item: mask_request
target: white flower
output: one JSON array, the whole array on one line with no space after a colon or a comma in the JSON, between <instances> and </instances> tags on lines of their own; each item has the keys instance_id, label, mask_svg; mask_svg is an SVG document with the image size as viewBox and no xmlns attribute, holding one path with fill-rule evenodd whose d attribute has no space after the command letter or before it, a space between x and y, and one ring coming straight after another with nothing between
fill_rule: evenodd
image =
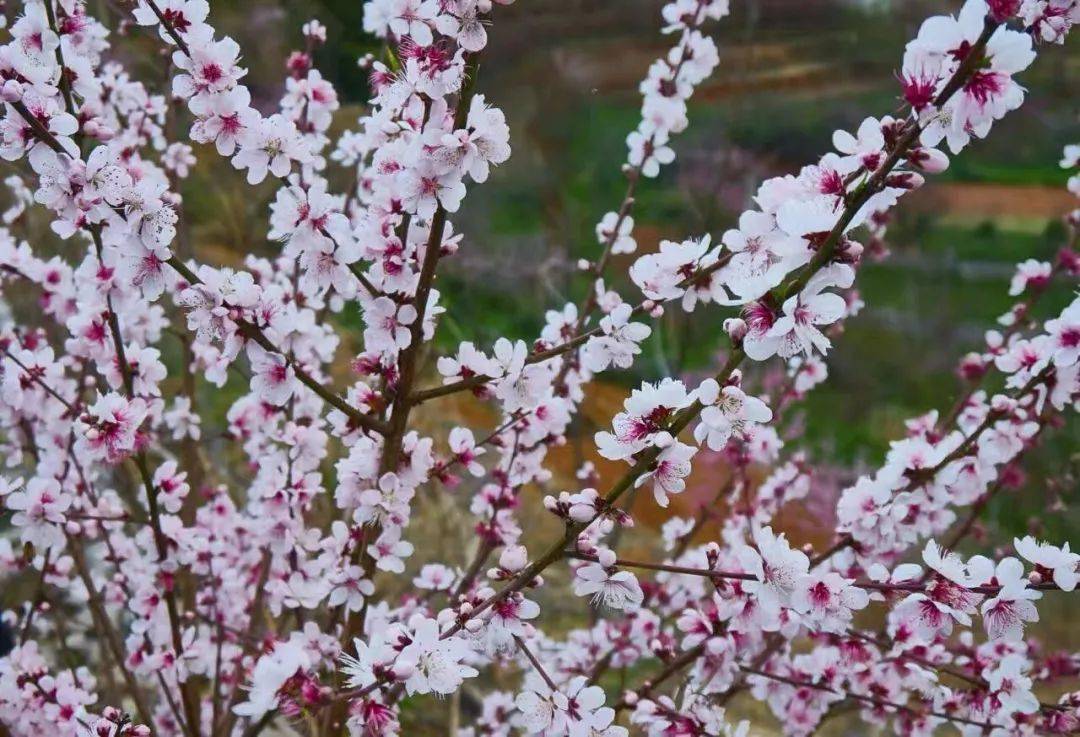
<instances>
[{"instance_id":1,"label":"white flower","mask_svg":"<svg viewBox=\"0 0 1080 737\"><path fill-rule=\"evenodd\" d=\"M466 678L476 677L479 671L461 662L468 657L471 650L466 641L457 636L441 639L437 620L416 616L410 624L410 642L401 652L400 659L411 666L412 672L404 684L409 694L420 693L434 693L448 695L456 691Z\"/></svg>"},{"instance_id":2,"label":"white flower","mask_svg":"<svg viewBox=\"0 0 1080 737\"><path fill-rule=\"evenodd\" d=\"M191 111L196 117L191 129L191 139L201 143L214 143L217 151L220 155L228 157L233 155L242 137L251 129L259 124L260 116L250 105L250 93L245 86L238 86L226 91L212 95L196 96L190 103Z\"/></svg>"},{"instance_id":3,"label":"white flower","mask_svg":"<svg viewBox=\"0 0 1080 737\"><path fill-rule=\"evenodd\" d=\"M122 201L127 188L132 184L131 176L117 163L119 156L109 146L98 146L87 156L85 175L87 183L91 190L97 193L110 205L119 205Z\"/></svg>"},{"instance_id":4,"label":"white flower","mask_svg":"<svg viewBox=\"0 0 1080 737\"><path fill-rule=\"evenodd\" d=\"M667 507L669 503L668 494L680 494L686 488L685 478L692 469L691 460L698 448L672 439L666 432L659 435L666 438L657 441L657 445L662 445L662 449L652 468L635 481L635 487L641 486L651 478L653 482L653 491L656 502L662 507Z\"/></svg>"},{"instance_id":5,"label":"white flower","mask_svg":"<svg viewBox=\"0 0 1080 737\"><path fill-rule=\"evenodd\" d=\"M834 286L845 288L852 286L854 271L846 264L833 264L815 274L800 293L789 298L783 303L783 314L770 325L758 330L751 330L743 341L747 356L756 361L766 360L777 353L784 358L789 358L801 352L811 356L815 350L823 354L831 347L831 343L817 327L830 324L842 318L846 311L846 302L841 296L831 293L823 293L824 289Z\"/></svg>"},{"instance_id":6,"label":"white flower","mask_svg":"<svg viewBox=\"0 0 1080 737\"><path fill-rule=\"evenodd\" d=\"M1028 259L1017 265L1017 270L1010 283L1009 296L1018 296L1031 286L1041 287L1046 284L1052 272L1052 263Z\"/></svg>"},{"instance_id":7,"label":"white flower","mask_svg":"<svg viewBox=\"0 0 1080 737\"><path fill-rule=\"evenodd\" d=\"M738 550L738 558L744 570L755 575L757 580L744 582L744 589L756 597L763 608L768 612L776 612L782 607L789 607L792 603L792 596L809 569L809 559L804 553L792 549L784 534L775 535L770 527L754 527L752 533L755 548L741 546Z\"/></svg>"},{"instance_id":8,"label":"white flower","mask_svg":"<svg viewBox=\"0 0 1080 737\"><path fill-rule=\"evenodd\" d=\"M299 671L306 670L311 667L311 661L304 649L297 643L291 641L276 644L271 652L260 657L252 674L252 681L247 700L233 707L233 711L238 715L257 719L278 706L278 692L288 679Z\"/></svg>"},{"instance_id":9,"label":"white flower","mask_svg":"<svg viewBox=\"0 0 1080 737\"><path fill-rule=\"evenodd\" d=\"M402 180L402 204L408 212L416 214L425 219L430 219L441 205L447 212L456 212L466 193L466 188L458 170L441 171L437 161L430 157L424 157L419 159L404 172Z\"/></svg>"},{"instance_id":10,"label":"white flower","mask_svg":"<svg viewBox=\"0 0 1080 737\"><path fill-rule=\"evenodd\" d=\"M811 572L808 576L800 577L792 594L792 603L795 609L803 613L809 623L824 631L843 634L850 625L854 611L865 608L869 602L869 596L865 590L851 585L853 580L846 579L834 572Z\"/></svg>"},{"instance_id":11,"label":"white flower","mask_svg":"<svg viewBox=\"0 0 1080 737\"><path fill-rule=\"evenodd\" d=\"M517 695L514 702L519 714L518 723L527 733L532 734L546 731L551 726L554 719L556 709L553 699L553 694L547 689L543 694L537 690L527 690Z\"/></svg>"},{"instance_id":12,"label":"white flower","mask_svg":"<svg viewBox=\"0 0 1080 737\"><path fill-rule=\"evenodd\" d=\"M528 678L525 690L516 697L515 703L520 713L519 722L528 734L542 732L552 735L567 735L571 737L589 737L594 727L599 731L611 724L615 711L603 706L605 699L604 691L598 686L589 686L587 677L577 676L559 691L552 693L549 687L534 677Z\"/></svg>"},{"instance_id":13,"label":"white flower","mask_svg":"<svg viewBox=\"0 0 1080 737\"><path fill-rule=\"evenodd\" d=\"M604 334L590 339L582 350L582 362L590 371L597 372L603 371L613 364L618 368L625 369L631 366L635 356L641 353L640 343L651 334L651 328L642 323L630 322L633 309L628 303L622 303L600 320L600 327Z\"/></svg>"},{"instance_id":14,"label":"white flower","mask_svg":"<svg viewBox=\"0 0 1080 737\"><path fill-rule=\"evenodd\" d=\"M604 246L610 242L611 254L633 253L637 246L632 234L634 226L634 220L632 216L626 215L620 218L619 213L615 212L607 212L596 226L596 235L599 243Z\"/></svg>"},{"instance_id":15,"label":"white flower","mask_svg":"<svg viewBox=\"0 0 1080 737\"><path fill-rule=\"evenodd\" d=\"M327 605L332 608L344 605L346 611L353 612L361 611L368 597L374 593L374 584L370 579L364 578L363 569L356 565L351 565L334 575L334 582L327 601Z\"/></svg>"},{"instance_id":16,"label":"white flower","mask_svg":"<svg viewBox=\"0 0 1080 737\"><path fill-rule=\"evenodd\" d=\"M1054 365L1062 368L1069 367L1080 361L1080 297L1071 303L1058 317L1046 322L1045 329L1051 339Z\"/></svg>"},{"instance_id":17,"label":"white flower","mask_svg":"<svg viewBox=\"0 0 1080 737\"><path fill-rule=\"evenodd\" d=\"M187 42L190 54L177 50L173 54L173 64L183 72L173 78L172 92L177 98L186 99L224 92L233 88L247 72L236 64L241 51L235 40L227 37L220 40L213 40L214 28L204 24L197 24L188 34Z\"/></svg>"},{"instance_id":18,"label":"white flower","mask_svg":"<svg viewBox=\"0 0 1080 737\"><path fill-rule=\"evenodd\" d=\"M624 610L634 610L640 606L645 596L633 573L619 570L599 563L592 563L579 567L575 572L573 587L576 596L593 596L593 601L613 609Z\"/></svg>"},{"instance_id":19,"label":"white flower","mask_svg":"<svg viewBox=\"0 0 1080 737\"><path fill-rule=\"evenodd\" d=\"M801 239L790 236L778 228L773 216L749 209L740 216L739 228L726 231L722 237L722 242L732 253L729 263L722 270L721 277L725 286L739 298L734 302L743 302L759 298L771 289L779 285L786 275L809 260L812 251L805 247Z\"/></svg>"},{"instance_id":20,"label":"white flower","mask_svg":"<svg viewBox=\"0 0 1080 737\"><path fill-rule=\"evenodd\" d=\"M675 160L675 153L668 145L669 135L661 130L649 130L649 126L643 123L640 129L629 134L626 140L629 151L627 162L632 166L640 168L642 174L647 177L654 178L659 174L660 166L669 164Z\"/></svg>"},{"instance_id":21,"label":"white flower","mask_svg":"<svg viewBox=\"0 0 1080 737\"><path fill-rule=\"evenodd\" d=\"M440 13L436 19L436 26L440 33L456 38L463 49L472 52L481 51L487 44L487 34L479 15L478 0L450 0L448 12Z\"/></svg>"},{"instance_id":22,"label":"white flower","mask_svg":"<svg viewBox=\"0 0 1080 737\"><path fill-rule=\"evenodd\" d=\"M372 634L365 641L354 637L353 644L356 653L356 657L343 653L340 657L342 671L347 677L346 685L353 689L361 689L366 688L377 682L380 674L392 679L407 678L411 673L412 664L402 662L395 662L398 658L398 651L385 640L382 634Z\"/></svg>"},{"instance_id":23,"label":"white flower","mask_svg":"<svg viewBox=\"0 0 1080 737\"><path fill-rule=\"evenodd\" d=\"M391 527L384 530L376 542L368 546L367 551L376 561L376 567L380 570L388 571L399 574L404 572L404 563L403 559L408 557L414 552L414 546L407 541L401 540L401 527Z\"/></svg>"},{"instance_id":24,"label":"white flower","mask_svg":"<svg viewBox=\"0 0 1080 737\"><path fill-rule=\"evenodd\" d=\"M20 539L25 543L30 543L43 551L52 548L62 548L66 541L63 527L66 521L66 513L72 503L72 497L62 492L60 485L56 480L37 477L30 480L25 489L8 494L2 501L5 508L14 512L12 523L20 532Z\"/></svg>"},{"instance_id":25,"label":"white flower","mask_svg":"<svg viewBox=\"0 0 1080 737\"><path fill-rule=\"evenodd\" d=\"M251 390L264 401L274 406L284 406L292 396L296 388L295 372L284 356L277 353L270 353L256 343L252 342L247 345L247 350L252 369Z\"/></svg>"},{"instance_id":26,"label":"white flower","mask_svg":"<svg viewBox=\"0 0 1080 737\"><path fill-rule=\"evenodd\" d=\"M1025 714L1033 714L1039 711L1040 706L1038 700L1032 691L1032 680L1026 673L1029 664L1025 657L1015 654L1008 654L986 676L989 687L1000 704L1002 711L1007 714L1018 712Z\"/></svg>"},{"instance_id":27,"label":"white flower","mask_svg":"<svg viewBox=\"0 0 1080 737\"><path fill-rule=\"evenodd\" d=\"M141 397L129 400L117 393L111 393L100 397L80 420L79 426L81 433L76 440L76 452L86 453L87 457L104 460L110 463L117 463L135 450L136 435L148 411L146 402Z\"/></svg>"},{"instance_id":28,"label":"white flower","mask_svg":"<svg viewBox=\"0 0 1080 737\"><path fill-rule=\"evenodd\" d=\"M700 422L694 430L694 438L699 443L705 442L711 450L723 450L732 436L743 437L751 426L768 422L772 419L772 413L768 406L759 398L747 395L737 386L727 385L720 390L716 380L708 379L699 387L698 398L705 406L700 415Z\"/></svg>"},{"instance_id":29,"label":"white flower","mask_svg":"<svg viewBox=\"0 0 1080 737\"><path fill-rule=\"evenodd\" d=\"M269 118L261 119L245 128L239 137L240 149L231 160L236 169L248 169L247 180L252 185L262 182L266 177L268 172L279 178L284 178L290 173L293 161L304 163L310 158L304 142L292 121L279 114L275 114Z\"/></svg>"},{"instance_id":30,"label":"white flower","mask_svg":"<svg viewBox=\"0 0 1080 737\"><path fill-rule=\"evenodd\" d=\"M456 459L465 466L467 471L474 477L481 477L484 472L484 468L476 458L485 453L485 449L477 446L472 430L462 427L454 427L449 434L448 444Z\"/></svg>"},{"instance_id":31,"label":"white flower","mask_svg":"<svg viewBox=\"0 0 1080 737\"><path fill-rule=\"evenodd\" d=\"M833 133L833 145L840 153L845 155L841 160L845 165L840 169L844 173L854 171L860 167L871 173L875 172L885 158L885 140L882 130L881 122L869 116L861 123L855 136L841 129Z\"/></svg>"},{"instance_id":32,"label":"white flower","mask_svg":"<svg viewBox=\"0 0 1080 737\"><path fill-rule=\"evenodd\" d=\"M625 411L617 414L613 420L614 433L599 432L594 436L599 453L606 458L613 460L630 459L633 455L656 442L658 434L664 431L674 412L690 404L690 398L683 383L668 377L657 384L643 384L641 388L632 391L631 395L624 403Z\"/></svg>"},{"instance_id":33,"label":"white flower","mask_svg":"<svg viewBox=\"0 0 1080 737\"><path fill-rule=\"evenodd\" d=\"M485 651L491 654L506 653L516 649L514 638L530 636L533 630L528 621L536 618L540 612L540 606L535 602L526 598L518 591L506 598L498 607L490 607L484 621L484 626L477 635ZM479 595L486 596L494 593L491 588L480 590Z\"/></svg>"},{"instance_id":34,"label":"white flower","mask_svg":"<svg viewBox=\"0 0 1080 737\"><path fill-rule=\"evenodd\" d=\"M983 585L992 583L1001 587L997 595L982 604L981 611L988 638L1020 641L1023 636L1024 622L1034 622L1039 620L1037 609L1032 602L1042 598L1042 592L1029 588L1022 563L1014 557L1005 558L996 565L990 560L982 556L975 556L967 563L973 581Z\"/></svg>"},{"instance_id":35,"label":"white flower","mask_svg":"<svg viewBox=\"0 0 1080 737\"><path fill-rule=\"evenodd\" d=\"M368 350L384 353L394 354L410 345L412 339L410 327L417 319L417 309L411 304L400 305L387 296L381 296L365 304L364 311L365 328L364 333L365 346Z\"/></svg>"},{"instance_id":36,"label":"white flower","mask_svg":"<svg viewBox=\"0 0 1080 737\"><path fill-rule=\"evenodd\" d=\"M498 109L487 105L483 95L477 95L472 99L465 129L442 134L435 155L441 174L454 174L458 179L467 172L474 181L479 183L487 180L491 166L503 163L510 158L509 131L504 114ZM465 3L475 0L460 0Z\"/></svg>"},{"instance_id":37,"label":"white flower","mask_svg":"<svg viewBox=\"0 0 1080 737\"><path fill-rule=\"evenodd\" d=\"M1030 536L1020 539L1014 539L1014 547L1021 556L1035 565L1037 570L1045 571L1058 587L1065 591L1070 592L1075 589L1080 578L1076 570L1080 564L1080 555L1071 552L1067 542L1060 548L1044 542L1040 542Z\"/></svg>"},{"instance_id":38,"label":"white flower","mask_svg":"<svg viewBox=\"0 0 1080 737\"><path fill-rule=\"evenodd\" d=\"M398 36L409 36L418 46L425 47L431 45L434 39L430 25L434 22L438 9L437 0L392 0L389 22L389 30Z\"/></svg>"}]
</instances>

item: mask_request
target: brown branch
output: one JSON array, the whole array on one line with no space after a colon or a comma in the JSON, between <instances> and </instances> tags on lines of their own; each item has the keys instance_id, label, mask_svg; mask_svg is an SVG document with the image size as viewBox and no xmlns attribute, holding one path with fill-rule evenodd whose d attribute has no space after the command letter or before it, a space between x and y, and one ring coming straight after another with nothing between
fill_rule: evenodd
<instances>
[{"instance_id":1,"label":"brown branch","mask_svg":"<svg viewBox=\"0 0 1080 737\"><path fill-rule=\"evenodd\" d=\"M95 585L87 563L81 542L72 536L68 536L68 540L76 570L88 592L88 602L92 618L98 631L102 636L120 672L142 722L147 725L153 725L153 713L146 701L139 684L131 672L126 666L126 655L122 639L109 618L100 593Z\"/></svg>"},{"instance_id":2,"label":"brown branch","mask_svg":"<svg viewBox=\"0 0 1080 737\"><path fill-rule=\"evenodd\" d=\"M847 691L837 690L823 684L789 677L746 666L739 666L743 673L771 679L798 688L808 688L825 692L860 701L884 709L894 709L918 717L929 715L957 723L987 728L994 726L987 723L974 721L946 713L932 710L919 710L906 705L887 701L868 696Z\"/></svg>"},{"instance_id":3,"label":"brown branch","mask_svg":"<svg viewBox=\"0 0 1080 737\"><path fill-rule=\"evenodd\" d=\"M344 414L354 423L361 428L381 434L386 434L388 430L387 424L370 415L361 412L317 380L285 352L275 346L258 326L243 320L236 320L240 332L245 338L253 341L265 350L285 357L287 365L292 368L297 379L327 403ZM176 271L191 285L198 285L204 282L185 264L177 256L172 256L165 262Z\"/></svg>"},{"instance_id":4,"label":"brown branch","mask_svg":"<svg viewBox=\"0 0 1080 737\"><path fill-rule=\"evenodd\" d=\"M559 689L537 658L518 635L514 635L513 638L515 643L529 661L551 691L552 693L556 693Z\"/></svg>"}]
</instances>

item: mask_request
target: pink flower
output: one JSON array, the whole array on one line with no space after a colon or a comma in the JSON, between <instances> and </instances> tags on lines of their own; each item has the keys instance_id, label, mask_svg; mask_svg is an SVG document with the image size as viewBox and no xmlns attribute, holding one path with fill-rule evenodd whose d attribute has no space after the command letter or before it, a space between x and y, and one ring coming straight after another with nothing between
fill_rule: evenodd
<instances>
[{"instance_id":1,"label":"pink flower","mask_svg":"<svg viewBox=\"0 0 1080 737\"><path fill-rule=\"evenodd\" d=\"M417 319L416 309L410 304L398 305L390 297L380 296L365 306L365 320L367 327L364 332L365 345L370 350L394 354L410 345L412 340L410 327Z\"/></svg>"},{"instance_id":2,"label":"pink flower","mask_svg":"<svg viewBox=\"0 0 1080 737\"><path fill-rule=\"evenodd\" d=\"M110 463L117 463L136 450L137 433L147 413L146 403L140 398L129 400L116 393L110 393L99 397L96 403L90 407L81 420L82 433L76 440L76 445L80 452L88 453L89 457L104 460Z\"/></svg>"},{"instance_id":3,"label":"pink flower","mask_svg":"<svg viewBox=\"0 0 1080 737\"><path fill-rule=\"evenodd\" d=\"M743 342L747 356L759 362L777 354L787 359L801 352L810 355L815 351L826 353L831 344L817 326L834 323L845 314L847 306L844 298L832 293L823 293L824 289L834 286L845 288L852 284L854 273L850 266L835 264L821 270L811 278L802 292L787 299L783 305L783 313L770 324L763 322L750 322L750 331Z\"/></svg>"},{"instance_id":4,"label":"pink flower","mask_svg":"<svg viewBox=\"0 0 1080 737\"><path fill-rule=\"evenodd\" d=\"M980 585L1001 586L999 593L982 604L981 612L988 637L995 640L1001 638L1016 641L1022 640L1024 623L1038 621L1039 615L1033 602L1042 598L1042 592L1028 588L1028 581L1021 562L1015 558L1005 558L996 564L982 556L974 556L968 563L972 581Z\"/></svg>"},{"instance_id":5,"label":"pink flower","mask_svg":"<svg viewBox=\"0 0 1080 737\"><path fill-rule=\"evenodd\" d=\"M633 610L640 606L645 596L633 573L614 569L615 554L606 549L601 551L601 562L583 565L575 570L573 588L576 596L591 596L594 602L613 609L624 610Z\"/></svg>"},{"instance_id":6,"label":"pink flower","mask_svg":"<svg viewBox=\"0 0 1080 737\"><path fill-rule=\"evenodd\" d=\"M247 351L251 364L252 373L251 384L252 391L269 404L276 406L284 406L293 395L296 389L295 371L283 355L268 352L255 342L248 344Z\"/></svg>"},{"instance_id":7,"label":"pink flower","mask_svg":"<svg viewBox=\"0 0 1080 737\"><path fill-rule=\"evenodd\" d=\"M23 491L14 491L2 497L3 507L13 511L12 524L19 529L20 537L22 541L36 546L43 551L52 548L63 548L66 543L64 528L66 514L72 503L72 497L62 492L59 483L52 479L32 478Z\"/></svg>"}]
</instances>

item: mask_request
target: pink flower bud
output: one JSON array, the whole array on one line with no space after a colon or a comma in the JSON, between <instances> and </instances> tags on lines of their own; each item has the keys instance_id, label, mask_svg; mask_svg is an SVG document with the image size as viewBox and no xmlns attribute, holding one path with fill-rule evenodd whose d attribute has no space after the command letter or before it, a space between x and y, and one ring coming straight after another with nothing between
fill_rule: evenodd
<instances>
[{"instance_id":1,"label":"pink flower bud","mask_svg":"<svg viewBox=\"0 0 1080 737\"><path fill-rule=\"evenodd\" d=\"M600 548L597 554L598 562L603 566L607 568L613 567L615 565L617 558L615 552L607 548Z\"/></svg>"},{"instance_id":2,"label":"pink flower bud","mask_svg":"<svg viewBox=\"0 0 1080 737\"><path fill-rule=\"evenodd\" d=\"M719 559L720 553L720 549L718 544L714 542L710 542L706 547L706 558L709 568L714 568Z\"/></svg>"},{"instance_id":3,"label":"pink flower bud","mask_svg":"<svg viewBox=\"0 0 1080 737\"><path fill-rule=\"evenodd\" d=\"M839 257L842 262L851 264L855 264L859 262L864 251L864 246L858 242L849 240L844 243L843 249Z\"/></svg>"},{"instance_id":4,"label":"pink flower bud","mask_svg":"<svg viewBox=\"0 0 1080 737\"><path fill-rule=\"evenodd\" d=\"M297 78L303 77L311 67L311 59L309 55L299 51L293 51L288 58L286 62L286 70L293 76Z\"/></svg>"},{"instance_id":5,"label":"pink flower bud","mask_svg":"<svg viewBox=\"0 0 1080 737\"><path fill-rule=\"evenodd\" d=\"M595 556L598 552L598 548L584 533L576 538L574 547L579 552L585 555Z\"/></svg>"},{"instance_id":6,"label":"pink flower bud","mask_svg":"<svg viewBox=\"0 0 1080 737\"><path fill-rule=\"evenodd\" d=\"M972 352L964 356L961 360L957 370L957 374L966 381L976 381L982 377L986 373L988 366L981 354Z\"/></svg>"},{"instance_id":7,"label":"pink flower bud","mask_svg":"<svg viewBox=\"0 0 1080 737\"><path fill-rule=\"evenodd\" d=\"M999 413L1007 413L1012 411L1017 405L1015 400L1005 395L999 394L993 396L990 402L992 410Z\"/></svg>"},{"instance_id":8,"label":"pink flower bud","mask_svg":"<svg viewBox=\"0 0 1080 737\"><path fill-rule=\"evenodd\" d=\"M327 36L327 28L317 20L312 19L302 26L302 31L306 39L316 43L325 43Z\"/></svg>"},{"instance_id":9,"label":"pink flower bud","mask_svg":"<svg viewBox=\"0 0 1080 737\"><path fill-rule=\"evenodd\" d=\"M528 563L528 554L526 548L521 545L513 545L506 548L502 553L499 560L500 566L505 569L515 573L521 571Z\"/></svg>"},{"instance_id":10,"label":"pink flower bud","mask_svg":"<svg viewBox=\"0 0 1080 737\"><path fill-rule=\"evenodd\" d=\"M949 162L948 156L937 149L931 148L917 148L907 155L907 160L912 166L923 172L930 174L935 174L943 171L948 168Z\"/></svg>"},{"instance_id":11,"label":"pink flower bud","mask_svg":"<svg viewBox=\"0 0 1080 737\"><path fill-rule=\"evenodd\" d=\"M886 186L895 188L912 190L921 187L925 182L925 178L921 175L915 172L900 172L886 177Z\"/></svg>"},{"instance_id":12,"label":"pink flower bud","mask_svg":"<svg viewBox=\"0 0 1080 737\"><path fill-rule=\"evenodd\" d=\"M1075 251L1064 246L1058 253L1057 257L1058 261L1062 268L1072 275L1080 274L1080 251Z\"/></svg>"},{"instance_id":13,"label":"pink flower bud","mask_svg":"<svg viewBox=\"0 0 1080 737\"><path fill-rule=\"evenodd\" d=\"M6 80L0 92L0 97L6 102L12 103L21 101L23 97L23 87L17 80Z\"/></svg>"},{"instance_id":14,"label":"pink flower bud","mask_svg":"<svg viewBox=\"0 0 1080 737\"><path fill-rule=\"evenodd\" d=\"M594 512L591 508L584 505L576 504L569 509L569 517L574 521L580 523L588 523L594 516Z\"/></svg>"},{"instance_id":15,"label":"pink flower bud","mask_svg":"<svg viewBox=\"0 0 1080 737\"><path fill-rule=\"evenodd\" d=\"M728 318L723 323L723 328L733 343L737 343L741 342L747 333L748 329L747 323L742 318Z\"/></svg>"}]
</instances>

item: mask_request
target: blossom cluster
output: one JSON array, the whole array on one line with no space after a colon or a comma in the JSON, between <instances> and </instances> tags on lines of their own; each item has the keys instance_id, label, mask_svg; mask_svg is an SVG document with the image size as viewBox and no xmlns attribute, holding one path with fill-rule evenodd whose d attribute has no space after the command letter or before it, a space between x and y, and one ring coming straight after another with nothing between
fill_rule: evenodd
<instances>
[{"instance_id":1,"label":"blossom cluster","mask_svg":"<svg viewBox=\"0 0 1080 737\"><path fill-rule=\"evenodd\" d=\"M456 737L528 734L593 737L748 734L724 709L738 692L766 703L790 735L811 734L841 701L854 701L865 721L921 735L948 721L973 734L1022 735L1078 729L1080 695L1042 704L1034 689L1080 673L1076 655L1045 656L1023 636L1042 598L1076 590L1080 554L1025 536L994 558L955 552L992 498L1016 481L1030 451L1080 406L1080 299L1044 320L1035 303L1056 282L1080 278L1076 212L1069 217L1072 240L1053 261L1024 260L1009 287L1016 304L959 367L965 391L952 410L913 418L880 467L840 492L831 546L792 546L776 515L821 484L811 458L779 431L783 414L828 377L825 357L844 322L864 308L854 285L865 253L883 256L888 210L956 154L1025 101L1018 76L1080 19L1076 0L967 0L958 15L929 18L903 52L899 111L833 135L833 150L797 174L763 181L750 208L722 235L663 241L628 268L637 298L611 288L611 255L635 253L634 193L675 159L674 138L690 125L690 99L721 61L708 29L729 14L729 0L670 0L661 15L673 46L644 73L640 124L627 135L626 196L595 225L600 254L580 264L590 277L584 298L549 311L535 340L501 336L488 349L466 339L446 356L429 349L447 309L436 283L440 265L467 245L450 218L512 153L507 116L482 91L481 61L492 25L512 0L367 0L362 29L385 43L384 53L359 59L372 91L363 115L341 135L331 133L341 102L314 62L328 28L305 22L274 113L260 112L247 86L238 43L214 29L207 0L141 0L117 10L160 48L165 86L133 80L112 47L114 35L82 0L26 0L0 52L0 157L17 164L0 233L0 492L0 574L29 593L0 619L13 643L0 657L0 724L6 734L255 736L272 725L323 736L408 734L406 697L476 706ZM670 301L686 310L728 308L721 320L726 362L710 377L661 377L634 390L595 443L598 454L626 472L608 483L590 462L563 479L548 456L569 438L595 375L632 367ZM251 185L272 187L266 235L274 254L219 267L195 259L181 190L193 167L216 151ZM702 455L724 464L715 499L694 518L666 516L658 562L619 557L636 488L667 509ZM492 408L496 423L436 431L418 419L418 407L465 391ZM446 558L416 529L415 516L453 507L468 519L468 549ZM559 579L597 610L584 626L543 631ZM520 512L537 486L560 532L538 548ZM59 249L39 245L26 220L33 207L46 211ZM778 355L785 364L782 390L771 393L756 368ZM206 395L230 382L240 388L220 419ZM649 674L614 691L612 672ZM706 540L716 507L727 506L716 540ZM1079 149L1070 146L1061 164L1075 170ZM336 193L331 170L350 182ZM352 314L363 326L344 339ZM880 633L863 625L877 611Z\"/></svg>"}]
</instances>

